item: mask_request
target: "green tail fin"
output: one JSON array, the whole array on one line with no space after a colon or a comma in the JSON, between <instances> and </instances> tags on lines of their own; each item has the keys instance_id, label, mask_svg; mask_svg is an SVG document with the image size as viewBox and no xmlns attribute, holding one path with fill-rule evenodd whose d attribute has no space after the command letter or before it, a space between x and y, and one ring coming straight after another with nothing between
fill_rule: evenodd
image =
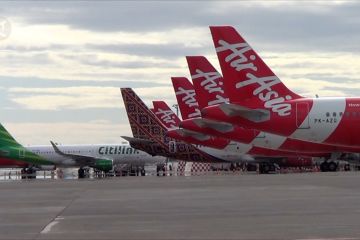
<instances>
[{"instance_id":1,"label":"green tail fin","mask_svg":"<svg viewBox=\"0 0 360 240\"><path fill-rule=\"evenodd\" d=\"M4 147L5 146L21 146L11 135L3 126L4 125L0 124L0 146Z\"/></svg>"}]
</instances>

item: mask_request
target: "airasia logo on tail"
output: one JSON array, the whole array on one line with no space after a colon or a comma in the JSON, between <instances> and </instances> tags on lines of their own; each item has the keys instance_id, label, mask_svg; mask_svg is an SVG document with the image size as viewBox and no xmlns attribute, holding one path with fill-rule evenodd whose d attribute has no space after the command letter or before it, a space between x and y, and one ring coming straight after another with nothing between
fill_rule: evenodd
<instances>
[{"instance_id":1,"label":"airasia logo on tail","mask_svg":"<svg viewBox=\"0 0 360 240\"><path fill-rule=\"evenodd\" d=\"M229 99L222 96L221 94L224 94L224 91L222 87L223 83L221 80L221 75L217 72L208 72L206 73L198 69L195 70L196 74L192 76L192 79L204 78L205 79L200 82L200 84L209 94L214 93L218 93L220 94L216 94L215 99L208 102L208 106L217 105L217 104L226 103L230 100Z\"/></svg>"},{"instance_id":2,"label":"airasia logo on tail","mask_svg":"<svg viewBox=\"0 0 360 240\"><path fill-rule=\"evenodd\" d=\"M155 113L157 116L158 114L161 120L172 128L176 128L175 123L176 125L175 118L175 114L170 110L164 110L159 108Z\"/></svg>"},{"instance_id":3,"label":"airasia logo on tail","mask_svg":"<svg viewBox=\"0 0 360 240\"><path fill-rule=\"evenodd\" d=\"M201 113L197 106L199 106L197 101L195 97L196 95L195 90L192 89L188 90L185 89L181 87L178 87L178 90L176 91L176 95L184 95L181 100L182 100L183 103L189 107L187 108L194 108L194 112L189 114L188 113L188 118L193 118L202 116L201 115Z\"/></svg>"},{"instance_id":4,"label":"airasia logo on tail","mask_svg":"<svg viewBox=\"0 0 360 240\"><path fill-rule=\"evenodd\" d=\"M275 76L270 76L258 77L250 73L246 73L247 80L239 82L235 85L237 89L248 86L253 84L257 84L260 86L253 91L253 95L258 97L262 101L264 102L264 107L269 108L280 116L285 116L290 115L291 111L291 105L288 103L283 103L287 100L291 100L292 98L290 95L282 96L276 91L273 90L272 87L282 82ZM216 52L221 52L229 50L233 52L227 56L225 60L228 64L230 61L230 66L239 72L245 70L252 70L256 72L259 68L253 63L256 59L256 55L250 55L248 59L245 55L245 53L253 49L246 43L242 43L230 44L223 40L219 40L218 43L220 46L216 48Z\"/></svg>"}]
</instances>

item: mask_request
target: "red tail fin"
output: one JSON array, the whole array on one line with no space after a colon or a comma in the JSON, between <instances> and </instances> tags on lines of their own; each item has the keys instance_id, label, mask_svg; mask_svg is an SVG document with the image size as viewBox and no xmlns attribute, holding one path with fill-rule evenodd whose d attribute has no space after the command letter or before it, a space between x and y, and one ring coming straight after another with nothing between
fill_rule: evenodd
<instances>
[{"instance_id":1,"label":"red tail fin","mask_svg":"<svg viewBox=\"0 0 360 240\"><path fill-rule=\"evenodd\" d=\"M201 117L201 114L197 100L194 88L190 81L187 78L183 77L172 77L171 79L179 106L183 120L189 119L190 118Z\"/></svg>"},{"instance_id":2,"label":"red tail fin","mask_svg":"<svg viewBox=\"0 0 360 240\"><path fill-rule=\"evenodd\" d=\"M223 83L223 79L221 75L211 64L205 57L201 56L186 56L189 68L192 79L197 97L200 109L210 106L230 102L226 95L224 89Z\"/></svg>"},{"instance_id":3,"label":"red tail fin","mask_svg":"<svg viewBox=\"0 0 360 240\"><path fill-rule=\"evenodd\" d=\"M240 35L233 27L227 26L220 26L218 27L210 27L211 32L218 57L225 81L225 89L232 103L237 103L248 107L255 108L260 107L267 108L281 116L289 115L291 110L291 105L283 102L291 99L302 98L287 88L263 61L244 39Z\"/></svg>"},{"instance_id":4,"label":"red tail fin","mask_svg":"<svg viewBox=\"0 0 360 240\"><path fill-rule=\"evenodd\" d=\"M174 129L178 128L181 120L178 117L170 108L164 101L153 101L154 110L153 112L161 122L167 129Z\"/></svg>"},{"instance_id":5,"label":"red tail fin","mask_svg":"<svg viewBox=\"0 0 360 240\"><path fill-rule=\"evenodd\" d=\"M187 161L210 162L222 162L222 160L209 155L203 152L191 145L176 141L166 136L166 129L158 120L145 104L131 88L121 88L122 95L127 114L133 134L134 138L150 140L155 143L150 146L141 146L141 149L153 155L159 155L175 159L178 159Z\"/></svg>"}]
</instances>

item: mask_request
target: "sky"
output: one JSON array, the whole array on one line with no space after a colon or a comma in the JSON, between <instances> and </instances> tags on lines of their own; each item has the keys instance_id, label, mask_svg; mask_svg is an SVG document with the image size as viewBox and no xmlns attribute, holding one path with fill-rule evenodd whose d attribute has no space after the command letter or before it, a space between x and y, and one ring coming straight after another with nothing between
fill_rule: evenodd
<instances>
[{"instance_id":1,"label":"sky","mask_svg":"<svg viewBox=\"0 0 360 240\"><path fill-rule=\"evenodd\" d=\"M118 143L125 141L119 136L132 136L120 92L120 87L132 87L141 98L150 106L152 100L165 100L170 106L176 103L170 78L184 76L190 78L185 55L205 55L220 71L209 30L209 25L229 25L234 26L287 86L299 94L312 97L317 94L321 97L330 96L358 96L360 84L360 4L356 1L91 1L0 1L0 23L6 21L11 30L4 38L0 33L0 121L21 144L28 145L48 144L50 139L63 144Z\"/></svg>"}]
</instances>

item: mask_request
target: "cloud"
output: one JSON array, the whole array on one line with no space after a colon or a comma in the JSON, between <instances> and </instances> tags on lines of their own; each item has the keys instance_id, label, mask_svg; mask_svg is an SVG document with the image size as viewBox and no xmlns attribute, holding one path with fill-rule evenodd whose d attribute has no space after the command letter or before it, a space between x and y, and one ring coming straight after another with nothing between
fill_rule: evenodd
<instances>
[{"instance_id":1,"label":"cloud","mask_svg":"<svg viewBox=\"0 0 360 240\"><path fill-rule=\"evenodd\" d=\"M120 92L120 88L110 87L93 87L86 86L82 87L47 88L24 88L18 87L9 89L10 98L13 102L26 109L35 110L52 110L75 109L100 108L123 108L124 106ZM146 103L150 105L153 100L157 100L158 93L162 91L161 100L172 102L174 98L172 87L167 87L139 88L135 90Z\"/></svg>"},{"instance_id":2,"label":"cloud","mask_svg":"<svg viewBox=\"0 0 360 240\"><path fill-rule=\"evenodd\" d=\"M81 30L83 33L73 35L73 42L87 40L91 32L101 33L105 37L110 33L123 33L125 38L113 38L114 42L123 39L128 43L140 42L147 43L153 39L161 39L160 35L182 29L204 29L208 35L208 25L234 25L246 36L250 36L253 42L258 42L268 50L275 48L278 51L283 51L286 44L286 51L313 50L321 51L335 49L345 51L353 51L357 49L357 43L354 39L360 40L359 27L360 18L358 14L360 6L357 2L323 2L325 1L292 3L286 2L270 2L266 1L246 2L217 1L211 2L149 2L145 1L133 2L93 2L89 4L85 2L61 2L51 3L47 2L15 3L8 3L3 12L6 15L14 16L14 21L22 22L35 28L42 25L57 27L64 25L70 27L65 31L59 31L55 36L61 40L69 29ZM179 39L192 38L193 34L198 35L196 31L192 31L192 34L178 35ZM40 34L45 41L50 37L44 33Z\"/></svg>"},{"instance_id":3,"label":"cloud","mask_svg":"<svg viewBox=\"0 0 360 240\"><path fill-rule=\"evenodd\" d=\"M118 88L108 87L68 87L66 88L13 88L9 89L10 97L12 101L27 109L50 110L96 108L116 108L120 107L121 99Z\"/></svg>"},{"instance_id":4,"label":"cloud","mask_svg":"<svg viewBox=\"0 0 360 240\"><path fill-rule=\"evenodd\" d=\"M171 105L176 102L170 82L170 76L189 76L184 55L205 55L219 69L208 25L233 25L247 40L288 87L301 94L311 96L318 94L322 96L354 96L358 94L360 70L360 58L358 44L360 40L360 4L356 2L304 2L262 1L160 2L129 2L125 1L91 2L38 2L4 2L0 8L0 15L8 18L13 26L10 38L0 41L0 91L1 121L5 121L27 143L47 143L52 131L65 142L102 141L115 132L121 131L130 132L119 89L121 87L134 87L137 94L150 106L152 100L165 100ZM93 133L89 135L85 131L77 132L83 126Z\"/></svg>"},{"instance_id":5,"label":"cloud","mask_svg":"<svg viewBox=\"0 0 360 240\"><path fill-rule=\"evenodd\" d=\"M109 122L105 119L98 119L98 120L79 123L69 122L60 122L54 123L42 122L30 123L22 122L16 123L6 122L2 125L12 134L15 139L25 146L30 145L41 145L39 144L49 145L51 140L63 144L80 144L103 143L120 143L125 141L119 136L126 135L131 135L131 131L129 125L126 123L115 123Z\"/></svg>"}]
</instances>

